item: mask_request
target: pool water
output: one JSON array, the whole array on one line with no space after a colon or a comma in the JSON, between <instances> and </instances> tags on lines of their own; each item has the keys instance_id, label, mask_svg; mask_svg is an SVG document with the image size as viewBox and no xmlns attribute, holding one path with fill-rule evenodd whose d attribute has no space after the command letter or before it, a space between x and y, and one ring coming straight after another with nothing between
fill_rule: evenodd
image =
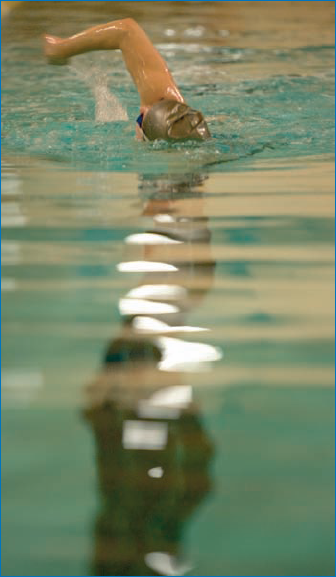
<instances>
[{"instance_id":1,"label":"pool water","mask_svg":"<svg viewBox=\"0 0 336 577\"><path fill-rule=\"evenodd\" d=\"M334 575L334 197L334 43L333 2L23 2L2 24L2 575L18 575L317 575ZM133 138L138 96L117 52L82 55L65 67L47 66L41 53L41 34L46 31L63 37L100 22L132 15L146 30L167 61L186 100L206 115L213 138L204 144L141 143Z\"/></svg>"}]
</instances>

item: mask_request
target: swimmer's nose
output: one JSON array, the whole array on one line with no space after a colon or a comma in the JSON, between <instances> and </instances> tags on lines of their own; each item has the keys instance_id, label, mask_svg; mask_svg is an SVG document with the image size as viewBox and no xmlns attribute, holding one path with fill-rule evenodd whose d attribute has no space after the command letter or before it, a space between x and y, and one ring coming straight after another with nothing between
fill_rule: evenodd
<instances>
[{"instance_id":1,"label":"swimmer's nose","mask_svg":"<svg viewBox=\"0 0 336 577\"><path fill-rule=\"evenodd\" d=\"M191 121L191 125L194 129L201 121L202 123L203 118L201 114L196 114L192 116Z\"/></svg>"},{"instance_id":2,"label":"swimmer's nose","mask_svg":"<svg viewBox=\"0 0 336 577\"><path fill-rule=\"evenodd\" d=\"M211 134L207 125L206 121L203 119L202 121L198 123L194 130L199 138L203 140L205 140L211 138Z\"/></svg>"},{"instance_id":3,"label":"swimmer's nose","mask_svg":"<svg viewBox=\"0 0 336 577\"><path fill-rule=\"evenodd\" d=\"M192 128L192 134L196 134L197 138L203 139L207 139L211 137L211 135L206 122L202 113L198 111L191 116L190 120L190 124Z\"/></svg>"}]
</instances>

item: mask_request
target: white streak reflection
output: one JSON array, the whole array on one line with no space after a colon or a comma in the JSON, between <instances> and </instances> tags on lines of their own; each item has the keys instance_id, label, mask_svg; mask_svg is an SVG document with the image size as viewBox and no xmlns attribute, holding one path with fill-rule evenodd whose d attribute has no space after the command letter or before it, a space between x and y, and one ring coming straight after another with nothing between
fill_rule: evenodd
<instances>
[{"instance_id":1,"label":"white streak reflection","mask_svg":"<svg viewBox=\"0 0 336 577\"><path fill-rule=\"evenodd\" d=\"M150 261L130 261L117 264L117 270L121 272L171 272L178 271L178 268L172 265L165 263Z\"/></svg>"},{"instance_id":2,"label":"white streak reflection","mask_svg":"<svg viewBox=\"0 0 336 577\"><path fill-rule=\"evenodd\" d=\"M171 386L167 388L160 390L156 392L151 396L150 401L152 405L161 406L167 406L182 409L186 409L192 401L192 387L189 385L182 385L180 386Z\"/></svg>"},{"instance_id":3,"label":"white streak reflection","mask_svg":"<svg viewBox=\"0 0 336 577\"><path fill-rule=\"evenodd\" d=\"M208 328L198 327L194 326L182 325L171 326L164 322L150 317L144 316L134 318L133 323L133 327L137 332L152 333L161 333L159 334L167 333L186 332L190 333L197 332L205 332L210 330Z\"/></svg>"},{"instance_id":4,"label":"white streak reflection","mask_svg":"<svg viewBox=\"0 0 336 577\"><path fill-rule=\"evenodd\" d=\"M152 552L145 555L145 561L148 567L149 567L161 575L174 576L182 576L191 570L192 566L188 563L178 561L174 556L167 553L161 552Z\"/></svg>"},{"instance_id":5,"label":"white streak reflection","mask_svg":"<svg viewBox=\"0 0 336 577\"><path fill-rule=\"evenodd\" d=\"M162 300L185 298L188 294L185 288L181 287L177 285L172 285L157 284L153 285L142 285L133 289L128 292L126 296L134 298L145 298L153 300L157 299Z\"/></svg>"},{"instance_id":6,"label":"white streak reflection","mask_svg":"<svg viewBox=\"0 0 336 577\"><path fill-rule=\"evenodd\" d=\"M123 424L122 441L123 447L126 449L141 450L161 450L167 445L168 431L168 425L164 422L151 422L139 420L125 420Z\"/></svg>"},{"instance_id":7,"label":"white streak reflection","mask_svg":"<svg viewBox=\"0 0 336 577\"><path fill-rule=\"evenodd\" d=\"M180 371L184 372L206 370L209 368L207 364L221 359L223 355L220 349L211 345L195 342L190 342L179 339L175 339L170 337L159 337L157 341L163 353L163 359L158 365L160 370L165 371Z\"/></svg>"},{"instance_id":8,"label":"white streak reflection","mask_svg":"<svg viewBox=\"0 0 336 577\"><path fill-rule=\"evenodd\" d=\"M162 478L164 471L162 467L155 467L148 470L148 475L153 478Z\"/></svg>"},{"instance_id":9,"label":"white streak reflection","mask_svg":"<svg viewBox=\"0 0 336 577\"><path fill-rule=\"evenodd\" d=\"M126 237L125 242L128 244L148 244L152 245L169 244L181 244L182 241L175 240L165 235L152 233L139 233L137 234L133 234Z\"/></svg>"},{"instance_id":10,"label":"white streak reflection","mask_svg":"<svg viewBox=\"0 0 336 577\"><path fill-rule=\"evenodd\" d=\"M171 223L176 221L174 219L171 215L167 214L158 214L153 217L154 222L155 221L161 223Z\"/></svg>"},{"instance_id":11,"label":"white streak reflection","mask_svg":"<svg viewBox=\"0 0 336 577\"><path fill-rule=\"evenodd\" d=\"M192 401L192 387L189 385L181 385L177 386L171 386L160 390L156 392L148 399L138 401L138 412L139 416L146 418L177 419L179 416L181 411L187 409Z\"/></svg>"},{"instance_id":12,"label":"white streak reflection","mask_svg":"<svg viewBox=\"0 0 336 577\"><path fill-rule=\"evenodd\" d=\"M173 305L164 303L151 301L143 299L123 298L119 302L119 310L121 315L162 314L166 314L179 312L179 308Z\"/></svg>"}]
</instances>

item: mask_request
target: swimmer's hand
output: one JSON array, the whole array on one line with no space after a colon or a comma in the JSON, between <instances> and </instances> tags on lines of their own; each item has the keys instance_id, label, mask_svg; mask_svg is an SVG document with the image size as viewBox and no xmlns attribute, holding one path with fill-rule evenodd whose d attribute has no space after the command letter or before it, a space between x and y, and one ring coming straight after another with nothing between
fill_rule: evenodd
<instances>
[{"instance_id":1,"label":"swimmer's hand","mask_svg":"<svg viewBox=\"0 0 336 577\"><path fill-rule=\"evenodd\" d=\"M65 65L68 63L68 59L63 56L62 51L63 53L62 46L62 39L55 36L45 34L43 37L43 50L49 64L58 65Z\"/></svg>"}]
</instances>

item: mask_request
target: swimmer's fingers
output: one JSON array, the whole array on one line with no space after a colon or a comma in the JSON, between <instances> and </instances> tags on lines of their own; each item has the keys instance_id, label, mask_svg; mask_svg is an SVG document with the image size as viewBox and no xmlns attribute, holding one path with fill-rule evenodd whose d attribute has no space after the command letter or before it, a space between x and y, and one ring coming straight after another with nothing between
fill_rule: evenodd
<instances>
[{"instance_id":1,"label":"swimmer's fingers","mask_svg":"<svg viewBox=\"0 0 336 577\"><path fill-rule=\"evenodd\" d=\"M61 46L62 39L58 38L58 37L45 34L43 37L43 48L44 54L49 64L58 65L65 65L68 63L68 59L63 56L62 51L62 44Z\"/></svg>"}]
</instances>

